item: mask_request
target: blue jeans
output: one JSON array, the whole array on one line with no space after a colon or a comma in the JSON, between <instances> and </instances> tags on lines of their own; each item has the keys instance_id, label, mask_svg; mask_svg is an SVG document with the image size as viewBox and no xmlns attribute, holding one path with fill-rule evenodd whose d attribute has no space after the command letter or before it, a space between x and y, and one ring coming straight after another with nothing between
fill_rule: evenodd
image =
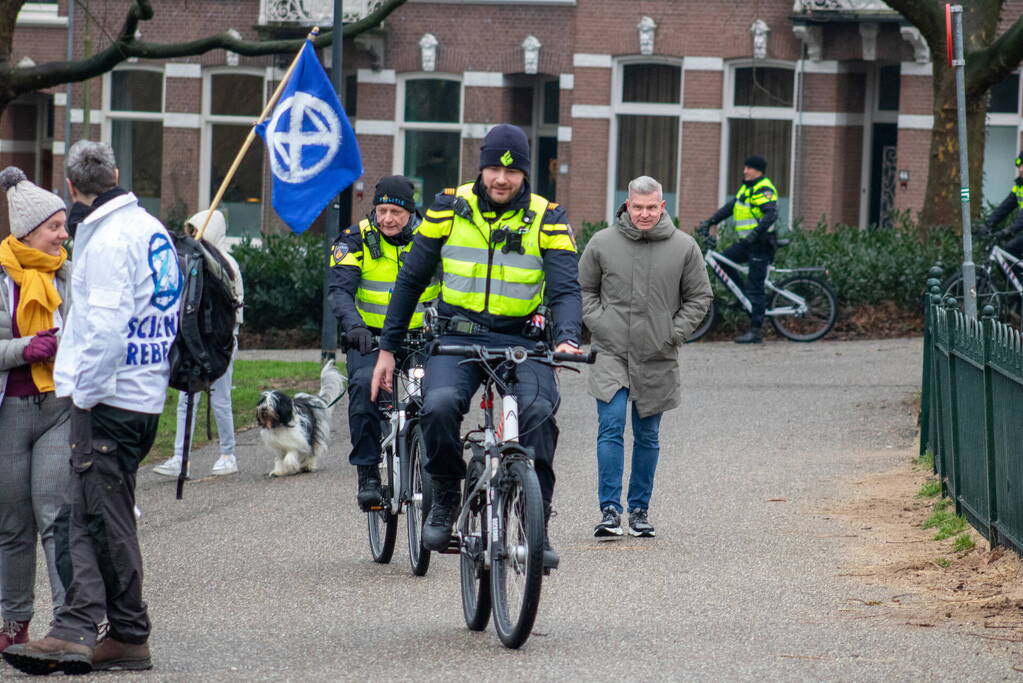
<instances>
[{"instance_id":1,"label":"blue jeans","mask_svg":"<svg viewBox=\"0 0 1023 683\"><path fill-rule=\"evenodd\" d=\"M598 468L598 495L601 509L611 506L622 512L620 503L624 465L624 433L629 401L629 390L621 387L609 403L597 400L598 424L597 450ZM659 428L662 412L641 419L633 402L632 407L633 451L628 493L628 509L648 509L653 487L654 477L659 454Z\"/></svg>"}]
</instances>

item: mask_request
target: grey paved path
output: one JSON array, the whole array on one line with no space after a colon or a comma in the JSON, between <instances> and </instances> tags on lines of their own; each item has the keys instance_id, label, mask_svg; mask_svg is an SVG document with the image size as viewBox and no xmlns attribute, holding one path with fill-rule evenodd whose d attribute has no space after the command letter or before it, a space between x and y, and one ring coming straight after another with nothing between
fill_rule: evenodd
<instances>
[{"instance_id":1,"label":"grey paved path","mask_svg":"<svg viewBox=\"0 0 1023 683\"><path fill-rule=\"evenodd\" d=\"M545 584L536 633L521 651L503 650L492 630L471 634L462 623L455 556L436 557L426 578L412 578L407 566L402 528L392 565L375 565L368 556L363 516L356 511L354 470L345 463L347 435L342 409L336 424L336 445L318 473L271 481L263 477L271 462L252 431L241 436L239 476L190 482L183 503L173 500L173 483L146 472L140 476L141 534L147 566L146 591L153 619L154 680L398 680L421 679L547 680L988 680L1012 677L1017 658L945 628L923 629L849 616L847 600L891 598L885 592L842 577L844 526L820 513L848 477L895 466L897 457L876 454L912 445L914 420L898 405L918 389L920 340L801 344L779 343L744 349L725 342L684 348L685 406L663 421L661 462L651 514L659 538L599 543L590 534L596 520L594 447L595 409L580 377L565 375L554 536L563 567ZM213 452L196 456L196 475L212 466ZM273 356L317 359L317 352L283 352Z\"/></svg>"}]
</instances>

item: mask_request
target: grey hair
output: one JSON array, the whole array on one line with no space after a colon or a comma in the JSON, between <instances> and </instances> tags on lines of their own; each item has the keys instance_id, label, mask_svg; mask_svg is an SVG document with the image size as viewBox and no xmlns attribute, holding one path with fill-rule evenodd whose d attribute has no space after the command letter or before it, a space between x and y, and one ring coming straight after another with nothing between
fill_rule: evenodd
<instances>
[{"instance_id":1,"label":"grey hair","mask_svg":"<svg viewBox=\"0 0 1023 683\"><path fill-rule=\"evenodd\" d=\"M68 152L65 163L66 175L80 195L98 195L116 186L117 182L116 163L113 151L110 144L86 140L80 140L73 145Z\"/></svg>"},{"instance_id":2,"label":"grey hair","mask_svg":"<svg viewBox=\"0 0 1023 683\"><path fill-rule=\"evenodd\" d=\"M656 193L663 198L663 194L662 185L657 181L651 177L647 176L639 176L631 181L628 186L629 194L646 195Z\"/></svg>"}]
</instances>

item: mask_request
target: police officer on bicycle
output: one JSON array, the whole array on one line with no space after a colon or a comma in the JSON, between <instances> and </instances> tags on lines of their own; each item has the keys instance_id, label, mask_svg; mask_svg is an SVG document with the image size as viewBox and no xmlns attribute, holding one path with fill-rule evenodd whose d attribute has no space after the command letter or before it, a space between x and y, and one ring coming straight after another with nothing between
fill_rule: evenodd
<instances>
[{"instance_id":1,"label":"police officer on bicycle","mask_svg":"<svg viewBox=\"0 0 1023 683\"><path fill-rule=\"evenodd\" d=\"M381 481L379 472L382 417L371 397L371 379L377 359L376 336L380 333L391 299L394 284L412 246L414 233L421 227L422 217L415 208L413 183L405 176L386 176L377 183L373 200L374 210L357 224L344 230L331 247L328 290L333 311L345 331L349 380L349 424L352 448L348 461L358 469L358 502L361 509L366 510L381 504ZM436 299L440 283L432 276L427 282L411 315L409 328L423 327L424 303Z\"/></svg>"},{"instance_id":2,"label":"police officer on bicycle","mask_svg":"<svg viewBox=\"0 0 1023 683\"><path fill-rule=\"evenodd\" d=\"M730 216L734 219L735 229L741 239L722 252L725 257L737 263L749 263L749 269L745 284L744 291L751 304L751 330L733 339L737 343L762 343L761 328L765 314L766 300L764 284L769 266L773 260L776 246L774 224L777 218L777 189L765 175L767 163L763 157L755 155L745 159L743 171L744 180L734 197L698 226L698 232L707 235L711 226L717 224ZM733 269L724 265L732 279L741 283L743 278Z\"/></svg>"},{"instance_id":3,"label":"police officer on bicycle","mask_svg":"<svg viewBox=\"0 0 1023 683\"><path fill-rule=\"evenodd\" d=\"M563 208L531 192L527 176L530 168L529 143L523 130L503 123L487 133L480 152L480 174L476 180L438 194L416 236L414 247L399 275L380 339L380 351L372 386L388 389L394 366L394 356L418 300L438 265L442 266L441 295L438 307L442 343L534 347L536 339L527 328L547 295L555 350L580 353L581 299L574 239ZM433 502L421 536L426 549L441 550L447 548L460 503L460 481L465 475L459 426L482 379L482 370L476 364L460 364L458 357L431 356L427 362L423 387L424 403L420 414L426 457L425 466L433 482ZM529 359L519 367L517 392L521 399L519 420L522 444L531 449L544 503L545 521L549 521L555 477L552 465L559 432L554 417L560 401L553 368ZM549 545L545 523L544 567L556 568L559 558Z\"/></svg>"},{"instance_id":4,"label":"police officer on bicycle","mask_svg":"<svg viewBox=\"0 0 1023 683\"><path fill-rule=\"evenodd\" d=\"M1017 176L1008 194L989 216L984 224L978 225L977 232L983 234L988 233L999 224L1016 208L1020 208L1011 224L995 233L995 237L1000 241L1009 239L1003 248L1017 258L1023 258L1023 234L1019 234L1023 229L1023 151L1014 159L1017 170Z\"/></svg>"}]
</instances>

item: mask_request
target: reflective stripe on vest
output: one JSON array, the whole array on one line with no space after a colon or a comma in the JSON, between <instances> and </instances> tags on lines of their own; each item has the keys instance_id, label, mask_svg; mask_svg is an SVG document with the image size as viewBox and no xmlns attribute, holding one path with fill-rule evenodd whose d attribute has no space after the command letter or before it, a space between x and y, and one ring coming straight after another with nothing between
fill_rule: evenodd
<instances>
[{"instance_id":1,"label":"reflective stripe on vest","mask_svg":"<svg viewBox=\"0 0 1023 683\"><path fill-rule=\"evenodd\" d=\"M524 222L525 210L519 210L508 216L502 216L491 225L480 213L477 198L469 182L457 188L456 195L467 202L472 212L472 220L456 214L453 218L452 228L441 250L443 273L441 295L444 302L473 311L511 317L523 317L532 313L542 301L544 277L539 241L541 223L549 202L539 195L531 194L529 208L533 215L531 223ZM502 253L503 242L490 247L491 231L502 228L516 233L521 229L523 254L513 251Z\"/></svg>"},{"instance_id":2,"label":"reflective stripe on vest","mask_svg":"<svg viewBox=\"0 0 1023 683\"><path fill-rule=\"evenodd\" d=\"M399 248L381 237L380 242L381 258L374 259L367 245L366 235L368 231L376 230L366 218L359 223L359 228L362 235L363 252L361 277L355 298L357 309L364 323L370 327L382 329L393 291L393 287L401 266L401 256L411 250L412 242ZM423 326L424 303L436 299L439 293L440 283L434 280L422 294L409 325L410 329Z\"/></svg>"},{"instance_id":3,"label":"reflective stripe on vest","mask_svg":"<svg viewBox=\"0 0 1023 683\"><path fill-rule=\"evenodd\" d=\"M1016 195L1018 208L1023 209L1023 185L1014 184L1012 188L1012 192Z\"/></svg>"},{"instance_id":4,"label":"reflective stripe on vest","mask_svg":"<svg viewBox=\"0 0 1023 683\"><path fill-rule=\"evenodd\" d=\"M751 188L744 183L736 192L733 208L733 218L737 232L742 232L750 230L756 227L763 215L759 205L750 204L750 197L757 191L763 188L769 189L774 197L771 201L777 200L777 191L772 182L767 177L763 177ZM774 224L767 231L774 232Z\"/></svg>"}]
</instances>

